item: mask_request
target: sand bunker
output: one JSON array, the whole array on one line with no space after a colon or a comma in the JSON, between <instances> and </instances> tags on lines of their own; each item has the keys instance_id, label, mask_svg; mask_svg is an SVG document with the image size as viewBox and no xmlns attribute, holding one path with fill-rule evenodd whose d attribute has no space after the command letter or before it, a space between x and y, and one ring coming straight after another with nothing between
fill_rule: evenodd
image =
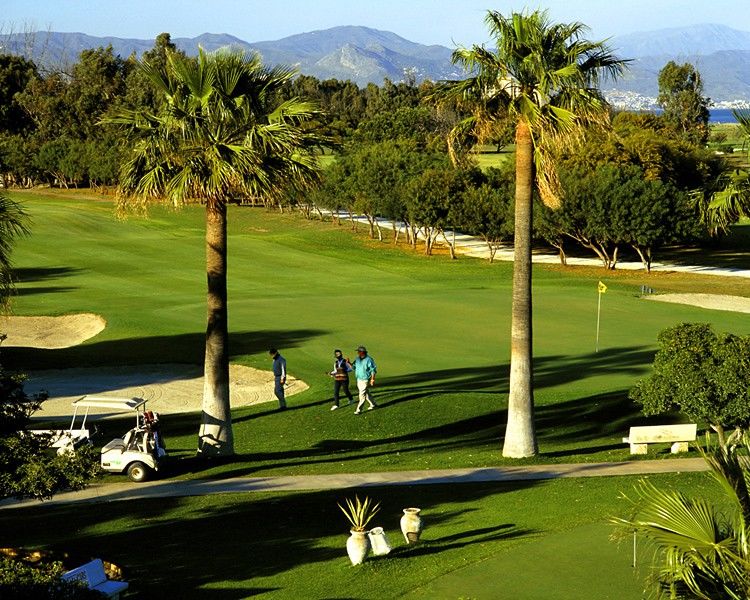
<instances>
[{"instance_id":1,"label":"sand bunker","mask_svg":"<svg viewBox=\"0 0 750 600\"><path fill-rule=\"evenodd\" d=\"M6 334L7 338L2 344L6 347L29 347L51 349L66 348L80 344L101 332L106 327L106 321L99 315L87 313L68 315L54 317L48 316L35 317L19 316L0 317L0 331Z\"/></svg>"},{"instance_id":2,"label":"sand bunker","mask_svg":"<svg viewBox=\"0 0 750 600\"><path fill-rule=\"evenodd\" d=\"M201 409L203 386L202 367L192 365L165 364L102 368L84 368L38 371L30 373L25 388L28 393L47 390L51 398L43 403L42 410L35 414L35 418L70 416L72 412L71 402L87 394L116 397L140 397L148 400L148 408L164 414L197 411ZM274 382L272 372L260 370L245 366L232 364L230 368L230 397L232 406L236 407L271 401L276 402L273 392ZM291 395L304 391L309 387L303 381L288 377L286 394Z\"/></svg>"},{"instance_id":3,"label":"sand bunker","mask_svg":"<svg viewBox=\"0 0 750 600\"><path fill-rule=\"evenodd\" d=\"M28 393L46 390L50 397L34 417L42 419L68 417L72 414L71 402L87 394L114 397L140 397L149 401L148 408L165 414L200 411L203 391L203 367L193 365L163 364L99 368L82 368L31 372L25 388ZM51 349L72 347L92 338L105 328L107 322L98 315L86 313L54 317L0 317L0 331L7 334L3 346L29 347ZM232 406L236 407L276 400L273 394L274 381L272 372L264 371L241 365L230 365L230 397ZM308 389L309 385L290 376L286 393L290 396Z\"/></svg>"},{"instance_id":4,"label":"sand bunker","mask_svg":"<svg viewBox=\"0 0 750 600\"><path fill-rule=\"evenodd\" d=\"M695 293L693 294L661 294L644 296L645 299L657 301L691 305L708 309L738 312L746 313L750 313L750 298L737 296Z\"/></svg>"}]
</instances>

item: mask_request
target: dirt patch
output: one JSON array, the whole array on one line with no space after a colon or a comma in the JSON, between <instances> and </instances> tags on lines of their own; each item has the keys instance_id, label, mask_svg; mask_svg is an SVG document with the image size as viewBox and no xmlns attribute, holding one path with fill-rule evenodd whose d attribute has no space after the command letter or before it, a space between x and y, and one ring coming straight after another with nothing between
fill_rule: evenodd
<instances>
[{"instance_id":1,"label":"dirt patch","mask_svg":"<svg viewBox=\"0 0 750 600\"><path fill-rule=\"evenodd\" d=\"M106 326L106 320L99 315L88 313L71 315L30 317L26 316L12 316L0 318L0 332L5 333L7 338L2 344L6 347L28 347L50 349L66 348L78 345L100 333Z\"/></svg>"},{"instance_id":2,"label":"dirt patch","mask_svg":"<svg viewBox=\"0 0 750 600\"><path fill-rule=\"evenodd\" d=\"M201 366L172 364L101 368L84 368L38 371L30 373L25 388L30 394L45 389L51 397L42 404L42 410L35 414L35 418L69 417L72 413L71 402L87 394L115 397L139 397L148 400L148 408L164 414L197 411L201 409L203 386L203 375ZM274 381L272 372L231 364L230 369L230 396L232 408L271 401L277 402L273 393ZM286 394L290 396L308 389L307 383L289 376Z\"/></svg>"},{"instance_id":3,"label":"dirt patch","mask_svg":"<svg viewBox=\"0 0 750 600\"><path fill-rule=\"evenodd\" d=\"M750 298L728 295L707 294L699 293L685 293L681 294L661 294L644 296L645 299L656 301L683 304L709 309L727 311L746 313L750 313Z\"/></svg>"}]
</instances>

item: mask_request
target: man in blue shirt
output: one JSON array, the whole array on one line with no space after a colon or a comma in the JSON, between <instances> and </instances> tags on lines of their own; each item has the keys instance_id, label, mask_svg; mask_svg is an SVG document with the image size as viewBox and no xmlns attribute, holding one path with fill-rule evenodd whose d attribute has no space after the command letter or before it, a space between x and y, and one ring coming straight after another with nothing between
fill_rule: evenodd
<instances>
[{"instance_id":1,"label":"man in blue shirt","mask_svg":"<svg viewBox=\"0 0 750 600\"><path fill-rule=\"evenodd\" d=\"M276 348L272 348L268 351L273 360L273 369L275 386L274 388L274 392L279 402L279 409L282 410L286 409L284 386L286 382L286 361Z\"/></svg>"},{"instance_id":2,"label":"man in blue shirt","mask_svg":"<svg viewBox=\"0 0 750 600\"><path fill-rule=\"evenodd\" d=\"M367 354L367 349L363 346L359 346L357 349L358 356L353 363L359 394L359 401L354 414L357 415L361 413L361 409L366 400L369 403L368 410L374 409L376 405L373 401L370 392L370 388L375 384L375 375L377 371L374 360Z\"/></svg>"}]
</instances>

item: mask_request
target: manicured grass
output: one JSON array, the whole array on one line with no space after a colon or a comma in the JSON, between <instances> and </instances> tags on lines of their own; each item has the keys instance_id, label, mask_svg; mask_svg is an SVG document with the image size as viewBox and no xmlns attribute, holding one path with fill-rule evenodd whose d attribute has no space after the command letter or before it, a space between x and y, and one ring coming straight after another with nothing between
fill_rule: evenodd
<instances>
[{"instance_id":1,"label":"manicured grass","mask_svg":"<svg viewBox=\"0 0 750 600\"><path fill-rule=\"evenodd\" d=\"M504 146L498 153L496 146L486 145L476 148L473 157L481 169L486 169L492 167L499 168L508 160L513 160L515 155L515 145Z\"/></svg>"},{"instance_id":2,"label":"manicured grass","mask_svg":"<svg viewBox=\"0 0 750 600\"><path fill-rule=\"evenodd\" d=\"M230 207L229 276L231 351L233 361L268 369L267 347L277 345L288 360L290 371L310 384L310 391L290 398L291 411L276 414L273 403L234 410L237 460L207 468L193 460L198 419L196 414L166 417L165 426L171 454L181 458L171 472L185 477L368 471L501 465L500 445L505 419L509 351L511 264L437 256L432 258L371 240L344 227L258 209ZM76 348L57 350L4 348L2 358L8 366L22 369L164 362L202 363L205 309L202 209L198 206L179 211L155 210L148 219L134 217L118 222L108 200L82 194L17 193L34 219L32 236L19 244L15 256L20 279L16 314L59 314L88 311L104 315L109 326L101 335ZM542 462L626 459L629 455L621 440L628 427L643 420L626 397L628 389L649 370L658 331L681 321L708 321L724 332L750 333L750 315L642 301L637 294L645 283L660 291L704 291L750 295L750 283L737 279L552 267L535 268L535 334L537 422ZM380 369L376 397L382 408L355 418L349 410L327 411L333 385L326 375L334 347L342 347L350 356L357 344L367 344ZM602 302L600 351L595 353L596 283L601 278L610 287Z\"/></svg>"},{"instance_id":3,"label":"manicured grass","mask_svg":"<svg viewBox=\"0 0 750 600\"><path fill-rule=\"evenodd\" d=\"M499 465L507 386L511 264L425 257L328 224L252 208L230 209L230 324L233 361L268 368L267 346L279 345L292 373L310 383L311 390L289 399L291 410L277 414L272 403L234 410L237 459L207 466L193 459L198 418L195 413L164 418L173 475L193 478ZM603 539L606 517L625 511L619 493L631 489L634 478L602 478L495 485L403 486L357 490L384 502L377 524L385 526L396 548L390 556L351 568L343 550L348 528L336 505L346 492L251 494L1 510L3 545L49 548L108 559L123 566L137 598L243 598L247 597L314 598L480 597L473 586L484 565L489 567L485 597L501 598L504 590L528 590L527 598L578 598L586 581L585 597L605 598L615 581L623 599L638 598L639 580L632 577L629 548L614 551ZM103 333L79 347L59 350L2 349L5 366L29 369L74 366L202 361L204 320L203 215L199 206L180 211L156 210L148 218L115 219L110 200L78 194L17 193L34 219L32 237L20 243L14 256L20 274L16 314L60 314L88 311L102 314L109 324ZM629 387L649 370L657 331L679 321L709 321L721 330L750 333L750 316L642 301L637 294L644 283L658 290L750 294L746 281L672 274L608 273L598 269L535 268L536 403L542 462L623 459L629 455L620 440L627 427L642 420L626 396ZM350 351L363 342L378 362L377 410L354 417L350 410L328 411L331 383L326 376L334 346ZM401 508L416 505L425 509L424 543L411 549L400 544L397 528ZM716 495L703 474L653 476L653 480ZM565 552L581 557L576 578L570 561L547 558L536 588L528 582L529 561ZM593 352L598 279L610 287L603 299L601 351ZM123 426L104 423L106 434ZM581 545L601 550L576 553Z\"/></svg>"},{"instance_id":4,"label":"manicured grass","mask_svg":"<svg viewBox=\"0 0 750 600\"><path fill-rule=\"evenodd\" d=\"M83 560L93 555L121 565L137 599L172 597L231 600L241 598L365 599L410 597L438 599L477 598L609 598L627 600L640 598L643 571L634 574L631 566L632 546L627 543L619 547L606 539L613 529L605 523L610 516L624 514L628 506L619 493L631 491L636 478L610 477L507 484L403 486L357 490L383 503L374 524L383 526L394 548L389 556L370 559L358 568L350 566L344 547L349 527L335 504L353 492L331 491L296 493L228 495L0 510L4 545L34 547L73 552ZM421 506L425 525L421 544L407 548L397 527L403 506ZM706 474L652 476L651 481L688 491L700 488L706 498L718 498L719 486L708 483Z\"/></svg>"}]
</instances>

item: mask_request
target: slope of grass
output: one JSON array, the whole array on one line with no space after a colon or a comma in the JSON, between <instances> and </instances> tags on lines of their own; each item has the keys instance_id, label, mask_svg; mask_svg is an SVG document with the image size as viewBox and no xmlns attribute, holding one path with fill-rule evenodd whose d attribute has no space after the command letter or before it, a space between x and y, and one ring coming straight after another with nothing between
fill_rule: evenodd
<instances>
[{"instance_id":1,"label":"slope of grass","mask_svg":"<svg viewBox=\"0 0 750 600\"><path fill-rule=\"evenodd\" d=\"M413 597L437 599L476 598L615 598L619 600L641 599L643 571L633 573L630 544L619 547L606 540L612 529L605 523L610 516L624 514L627 508L619 493L631 491L634 478L610 477L507 484L403 486L357 490L383 503L374 524L383 526L394 548L389 556L372 558L359 567L351 567L344 549L349 527L335 504L354 492L338 491L266 494L224 495L0 510L3 545L32 547L71 552L82 561L97 555L122 567L135 598L192 598L229 600L242 598L367 599ZM650 480L686 491L700 487L705 498L717 498L719 485L709 485L705 474L659 475ZM402 507L421 506L424 525L421 544L406 547L398 527Z\"/></svg>"},{"instance_id":2,"label":"slope of grass","mask_svg":"<svg viewBox=\"0 0 750 600\"><path fill-rule=\"evenodd\" d=\"M207 466L194 460L197 414L165 417L172 475L191 477L356 471L498 465L507 387L511 265L422 256L354 235L346 228L248 208L230 210L230 307L231 351L235 362L267 368L267 346L279 345L292 372L310 384L310 390L290 399L291 410L280 414L269 404L234 410L237 459ZM391 555L351 568L344 550L348 527L336 504L348 493L338 491L210 496L62 506L37 506L0 511L3 545L65 550L82 561L97 555L123 566L135 598L302 598L497 597L524 592L526 598L607 598L616 585L617 599L640 598L641 578L630 567L630 548L612 549L606 540L606 518L626 510L619 493L631 489L633 478L598 478L507 484L407 486L356 490L384 503L376 523L385 527L395 547ZM34 219L32 236L19 244L15 257L20 283L15 313L37 315L90 311L102 314L109 324L103 333L79 347L59 350L3 348L2 362L22 369L163 362L202 362L204 325L203 218L199 207L176 212L156 209L148 219L115 220L109 200L79 194L17 193ZM657 331L679 321L709 321L721 330L750 333L750 316L640 301L640 284L660 290L750 294L745 281L671 274L605 273L598 269L535 268L536 402L542 461L577 461L627 457L620 439L627 427L642 420L626 397L628 388L649 370ZM332 383L326 376L334 346L350 351L364 342L379 364L378 409L355 418L348 409L328 411ZM408 548L399 540L398 521L403 506L422 506L426 525L422 544ZM654 476L650 479L713 498L718 493L703 474ZM601 351L593 352L598 279L610 286L603 299ZM109 424L104 428L121 434L122 424ZM553 559L562 552L579 560Z\"/></svg>"},{"instance_id":3,"label":"slope of grass","mask_svg":"<svg viewBox=\"0 0 750 600\"><path fill-rule=\"evenodd\" d=\"M182 458L172 472L189 476L366 471L499 464L508 381L511 264L424 256L389 244L373 242L342 227L260 209L231 207L229 243L230 351L235 362L268 369L267 347L277 345L288 360L290 371L310 384L308 392L290 398L290 412L276 413L272 403L234 410L237 460L207 469L193 462L197 415L168 416L164 423L172 454ZM19 244L15 254L19 282L15 313L34 315L92 311L107 318L106 331L79 347L57 350L4 348L2 357L7 366L24 369L172 362L201 364L203 356L205 293L202 209L194 206L177 212L157 208L148 219L134 216L118 222L107 199L72 194L16 193L33 217L33 235ZM628 389L649 370L657 332L680 321L706 321L727 332L750 333L750 315L641 301L637 293L644 282L660 291L709 291L750 295L750 284L742 280L670 274L610 273L597 269L536 268L535 273L535 335L537 424L543 461L609 460L629 457L621 439L629 426L643 420L626 397ZM367 345L380 370L375 394L381 408L355 418L350 410L328 411L333 386L327 375L335 346L351 355L358 344ZM595 352L596 282L603 278L610 288L602 301L600 352Z\"/></svg>"}]
</instances>

